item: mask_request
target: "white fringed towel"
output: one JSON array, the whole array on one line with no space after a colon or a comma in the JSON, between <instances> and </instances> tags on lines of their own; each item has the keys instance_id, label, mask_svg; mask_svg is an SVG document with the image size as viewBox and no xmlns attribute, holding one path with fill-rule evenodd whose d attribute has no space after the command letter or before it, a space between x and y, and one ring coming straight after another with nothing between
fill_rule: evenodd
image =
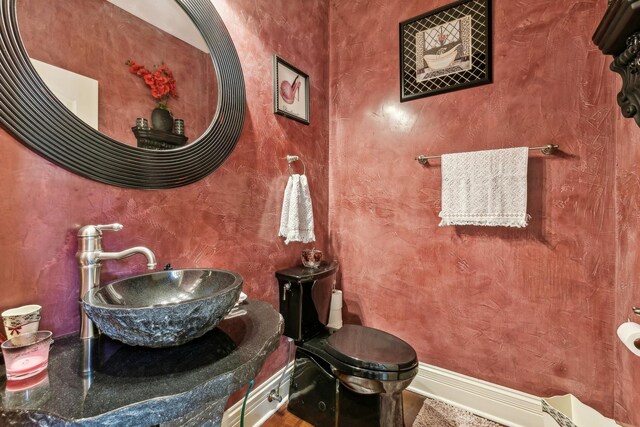
<instances>
[{"instance_id":1,"label":"white fringed towel","mask_svg":"<svg viewBox=\"0 0 640 427\"><path fill-rule=\"evenodd\" d=\"M464 225L526 227L529 218L526 212L527 206L527 183L528 147L504 149L442 155L442 210L439 215L442 219L439 226Z\"/></svg>"},{"instance_id":2,"label":"white fringed towel","mask_svg":"<svg viewBox=\"0 0 640 427\"><path fill-rule=\"evenodd\" d=\"M283 199L279 236L285 237L285 245L292 241L296 241L307 243L315 241L313 211L311 198L307 179L306 175L292 174L288 180Z\"/></svg>"}]
</instances>

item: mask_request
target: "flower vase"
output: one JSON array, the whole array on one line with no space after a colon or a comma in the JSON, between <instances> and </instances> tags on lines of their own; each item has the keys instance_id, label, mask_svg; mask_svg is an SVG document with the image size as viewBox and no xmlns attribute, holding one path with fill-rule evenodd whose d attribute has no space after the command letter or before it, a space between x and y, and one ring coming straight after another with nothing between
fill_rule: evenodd
<instances>
[{"instance_id":1,"label":"flower vase","mask_svg":"<svg viewBox=\"0 0 640 427\"><path fill-rule=\"evenodd\" d=\"M153 129L167 132L171 132L173 128L173 117L170 111L166 109L158 108L153 109L151 118Z\"/></svg>"}]
</instances>

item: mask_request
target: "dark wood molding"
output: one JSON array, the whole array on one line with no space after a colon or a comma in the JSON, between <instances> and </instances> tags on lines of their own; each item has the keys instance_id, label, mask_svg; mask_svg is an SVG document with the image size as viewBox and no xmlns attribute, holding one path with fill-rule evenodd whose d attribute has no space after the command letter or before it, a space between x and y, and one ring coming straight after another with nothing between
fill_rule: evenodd
<instances>
[{"instance_id":1,"label":"dark wood molding","mask_svg":"<svg viewBox=\"0 0 640 427\"><path fill-rule=\"evenodd\" d=\"M218 102L216 115L203 135L191 144L175 150L151 150L134 147L112 139L92 128L68 110L47 87L32 66L20 37L16 13L16 0L0 0L0 124L27 147L56 164L79 175L101 182L122 187L148 189L172 188L186 185L202 179L221 166L234 149L244 125L246 103L245 84L238 55L230 36L221 18L210 0L177 0L200 31L211 52L218 80Z\"/></svg>"},{"instance_id":2,"label":"dark wood molding","mask_svg":"<svg viewBox=\"0 0 640 427\"><path fill-rule=\"evenodd\" d=\"M614 71L622 76L622 88L617 97L617 101L622 113L625 118L634 118L639 127L640 125L640 48L640 34L637 36L632 36L629 46L619 55L615 57L610 67Z\"/></svg>"},{"instance_id":3,"label":"dark wood molding","mask_svg":"<svg viewBox=\"0 0 640 427\"><path fill-rule=\"evenodd\" d=\"M131 127L132 131L137 140L137 146L142 148L153 149L159 149L163 150L180 148L186 144L188 140L186 136L158 130L150 128L145 128Z\"/></svg>"},{"instance_id":4,"label":"dark wood molding","mask_svg":"<svg viewBox=\"0 0 640 427\"><path fill-rule=\"evenodd\" d=\"M622 88L617 97L618 104L624 117L631 118L640 126L640 0L612 0L609 4L604 16L593 36L592 40L605 55L612 55L614 59L610 66L611 70L619 74L622 78Z\"/></svg>"},{"instance_id":5,"label":"dark wood molding","mask_svg":"<svg viewBox=\"0 0 640 427\"><path fill-rule=\"evenodd\" d=\"M609 5L604 16L593 35L592 40L605 55L618 55L625 50L627 38L640 30L640 0L614 0Z\"/></svg>"}]
</instances>

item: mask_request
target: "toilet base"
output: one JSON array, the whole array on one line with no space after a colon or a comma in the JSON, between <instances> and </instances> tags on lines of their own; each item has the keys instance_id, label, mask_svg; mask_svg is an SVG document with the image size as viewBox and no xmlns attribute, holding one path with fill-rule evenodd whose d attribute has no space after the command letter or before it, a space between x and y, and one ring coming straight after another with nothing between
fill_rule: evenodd
<instances>
[{"instance_id":1,"label":"toilet base","mask_svg":"<svg viewBox=\"0 0 640 427\"><path fill-rule=\"evenodd\" d=\"M380 405L380 419L379 426L397 426L401 427L404 426L402 392L398 392L396 393L379 395Z\"/></svg>"},{"instance_id":2,"label":"toilet base","mask_svg":"<svg viewBox=\"0 0 640 427\"><path fill-rule=\"evenodd\" d=\"M293 374L290 381L288 411L305 421L317 427L403 427L402 396L401 391L377 394L363 394L354 392L341 383L337 378L330 374L331 368L321 359L317 359L297 350Z\"/></svg>"},{"instance_id":3,"label":"toilet base","mask_svg":"<svg viewBox=\"0 0 640 427\"><path fill-rule=\"evenodd\" d=\"M362 394L373 394L379 398L379 413L380 420L379 425L382 427L390 426L397 427L395 426L403 427L403 406L402 391L409 386L414 376L403 380L393 381L383 381L363 378L344 374L337 372L337 376L341 384L354 392Z\"/></svg>"}]
</instances>

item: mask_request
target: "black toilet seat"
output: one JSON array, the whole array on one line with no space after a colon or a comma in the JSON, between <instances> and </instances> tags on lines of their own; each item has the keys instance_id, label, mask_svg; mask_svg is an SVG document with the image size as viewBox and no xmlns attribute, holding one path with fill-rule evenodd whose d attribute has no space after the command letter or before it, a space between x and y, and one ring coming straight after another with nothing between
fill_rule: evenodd
<instances>
[{"instance_id":1,"label":"black toilet seat","mask_svg":"<svg viewBox=\"0 0 640 427\"><path fill-rule=\"evenodd\" d=\"M357 325L345 325L327 338L326 351L337 359L349 365L368 370L383 371L404 371L415 367L418 363L416 351L403 340L389 333L373 328Z\"/></svg>"},{"instance_id":2,"label":"black toilet seat","mask_svg":"<svg viewBox=\"0 0 640 427\"><path fill-rule=\"evenodd\" d=\"M302 352L318 362L324 361L327 372L338 371L344 374L362 378L384 381L398 381L415 377L418 370L418 360L414 349L404 341L390 334L376 329L355 325L347 325L331 334L327 330L322 334L304 342L297 342L297 352ZM350 339L361 344L352 350L347 343ZM330 339L333 344L328 344Z\"/></svg>"}]
</instances>

